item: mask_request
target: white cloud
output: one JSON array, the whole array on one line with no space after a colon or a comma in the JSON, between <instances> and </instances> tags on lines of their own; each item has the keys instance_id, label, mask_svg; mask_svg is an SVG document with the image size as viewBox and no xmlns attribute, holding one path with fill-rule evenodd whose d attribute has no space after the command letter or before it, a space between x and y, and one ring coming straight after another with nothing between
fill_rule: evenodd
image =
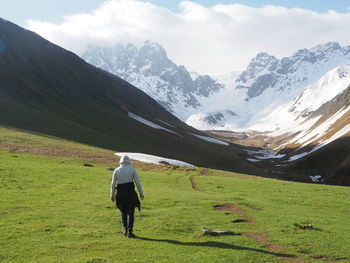
<instances>
[{"instance_id":1,"label":"white cloud","mask_svg":"<svg viewBox=\"0 0 350 263\"><path fill-rule=\"evenodd\" d=\"M185 1L180 3L180 12L176 13L149 3L135 0L108 0L98 8L88 13L67 16L61 24L55 24L43 21L28 21L28 29L32 30L53 42L76 53L81 54L89 44L95 45L110 46L116 43L132 43L139 45L146 40L158 41L165 48L170 58L178 64L183 64L189 69L201 73L214 74L220 74L235 70L243 70L250 60L256 53L264 51L279 57L286 56L301 48L310 47L329 41L337 41L344 45L350 44L349 26L350 22L350 13L339 13L332 11L321 13L309 10L297 8L290 9L276 6L266 6L262 8L254 8L238 4L218 5L208 8L196 3Z\"/></svg>"}]
</instances>

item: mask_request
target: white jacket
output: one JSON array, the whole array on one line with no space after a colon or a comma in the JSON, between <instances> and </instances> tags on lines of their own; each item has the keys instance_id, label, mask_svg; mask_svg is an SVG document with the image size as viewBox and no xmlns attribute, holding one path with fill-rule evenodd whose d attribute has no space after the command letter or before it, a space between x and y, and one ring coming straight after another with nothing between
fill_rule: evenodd
<instances>
[{"instance_id":1,"label":"white jacket","mask_svg":"<svg viewBox=\"0 0 350 263\"><path fill-rule=\"evenodd\" d=\"M110 197L115 197L116 193L115 189L117 183L122 184L134 182L136 184L139 194L143 196L143 193L141 183L137 173L135 169L130 164L130 159L126 156L121 156L123 157L119 160L121 165L117 168L115 169L112 175L112 180L111 184Z\"/></svg>"}]
</instances>

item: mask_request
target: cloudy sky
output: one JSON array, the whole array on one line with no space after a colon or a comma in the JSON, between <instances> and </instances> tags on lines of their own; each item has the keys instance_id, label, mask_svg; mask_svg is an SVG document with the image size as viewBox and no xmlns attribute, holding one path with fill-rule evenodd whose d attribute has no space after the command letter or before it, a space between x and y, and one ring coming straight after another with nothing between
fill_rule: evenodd
<instances>
[{"instance_id":1,"label":"cloudy sky","mask_svg":"<svg viewBox=\"0 0 350 263\"><path fill-rule=\"evenodd\" d=\"M262 51L267 52L279 58L290 55L299 48L307 48L330 41L336 41L343 45L350 45L350 0L286 0L282 1L272 0L245 0L240 1L220 0L195 1L165 0L152 0L148 1L134 0L76 0L72 1L64 0L59 1L37 0L26 1L18 0L5 1L0 0L1 5L0 16L29 29L57 44L80 55L90 45L112 46L118 43L133 43L140 46L146 39L158 42L165 48L169 56L175 63L185 65L187 69L203 74L218 75L232 71L243 70L249 62L257 53Z\"/></svg>"}]
</instances>

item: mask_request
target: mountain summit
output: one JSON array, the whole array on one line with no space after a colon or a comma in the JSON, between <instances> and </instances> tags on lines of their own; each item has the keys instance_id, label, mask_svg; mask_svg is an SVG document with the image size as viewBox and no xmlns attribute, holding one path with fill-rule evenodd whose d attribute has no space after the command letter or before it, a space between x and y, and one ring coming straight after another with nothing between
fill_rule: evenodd
<instances>
[{"instance_id":1,"label":"mountain summit","mask_svg":"<svg viewBox=\"0 0 350 263\"><path fill-rule=\"evenodd\" d=\"M292 56L279 59L266 53L259 53L256 57L252 59L247 68L230 83L206 100L202 100L200 104L208 106L202 108L187 120L188 124L199 129L226 129L231 130L244 129L267 130L271 131L284 128L280 125L285 121L269 115L278 108L291 102L303 94L304 90L309 86L317 82L326 74L337 67L350 64L350 46L341 47L337 42L330 42L307 49L303 49L296 51ZM219 111L224 112L224 110L229 110L237 114L233 119L230 114L225 114L215 121L207 122L205 116L210 116ZM324 94L318 94L330 100L335 96L330 96L334 92L323 90ZM216 107L212 105L214 101L221 101Z\"/></svg>"},{"instance_id":2,"label":"mountain summit","mask_svg":"<svg viewBox=\"0 0 350 263\"><path fill-rule=\"evenodd\" d=\"M164 48L155 42L147 41L139 48L131 44L124 45L118 44L113 47L101 48L103 47L91 47L81 56L85 61L118 76L144 91L158 102L169 111L184 121L189 116L189 112L195 111L201 105L198 98L207 97L224 87L208 75L191 74L184 66L178 66L168 58Z\"/></svg>"}]
</instances>

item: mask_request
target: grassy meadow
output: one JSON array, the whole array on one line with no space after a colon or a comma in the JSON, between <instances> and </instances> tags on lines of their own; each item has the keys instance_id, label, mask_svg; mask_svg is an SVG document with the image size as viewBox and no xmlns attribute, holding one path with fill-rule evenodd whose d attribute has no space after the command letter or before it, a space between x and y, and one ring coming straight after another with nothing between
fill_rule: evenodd
<instances>
[{"instance_id":1,"label":"grassy meadow","mask_svg":"<svg viewBox=\"0 0 350 263\"><path fill-rule=\"evenodd\" d=\"M111 171L107 169L116 167L119 159L110 151L49 137L4 128L0 129L0 262L41 262L128 263L132 262L153 263L181 262L200 263L230 262L235 263L306 262L350 262L350 187L343 187L289 182L202 168L193 169L161 165L153 165L135 162L145 193L141 213L136 212L135 229L136 239L127 239L118 232L122 231L119 212L109 198ZM203 235L202 227L218 230L230 230L234 234L217 236ZM216 205L227 205L216 209Z\"/></svg>"}]
</instances>

